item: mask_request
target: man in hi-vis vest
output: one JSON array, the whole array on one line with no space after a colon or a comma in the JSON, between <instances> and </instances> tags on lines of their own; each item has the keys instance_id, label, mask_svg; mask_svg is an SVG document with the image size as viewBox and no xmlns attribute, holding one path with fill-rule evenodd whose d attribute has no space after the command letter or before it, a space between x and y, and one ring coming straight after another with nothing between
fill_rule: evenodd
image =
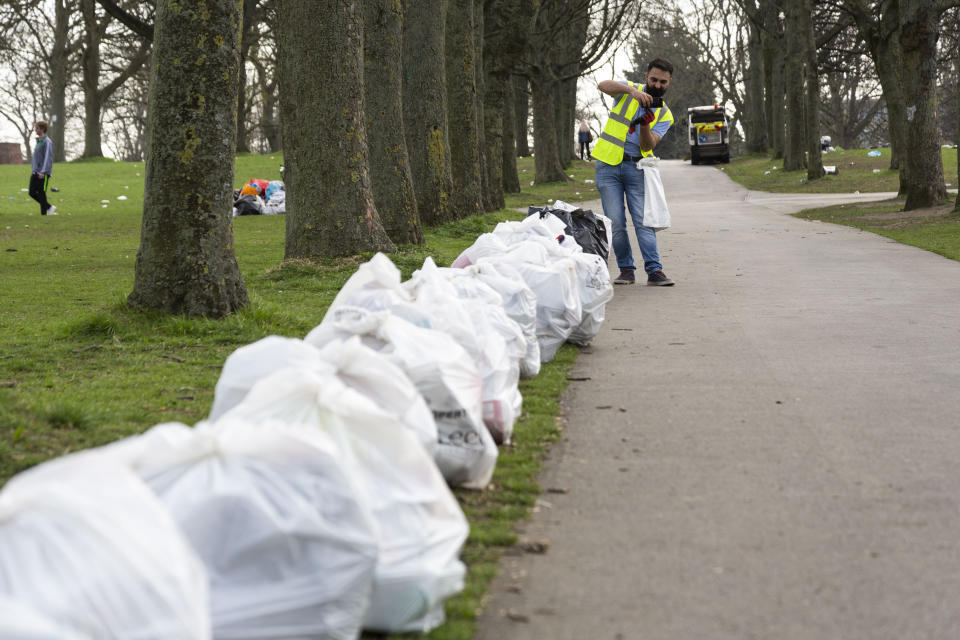
<instances>
[{"instance_id":1,"label":"man in hi-vis vest","mask_svg":"<svg viewBox=\"0 0 960 640\"><path fill-rule=\"evenodd\" d=\"M638 164L642 158L652 157L654 148L673 123L673 115L666 105L650 108L655 99L663 96L672 80L673 66L667 59L656 58L649 63L645 84L611 80L603 80L597 85L601 91L617 99L591 155L595 160L596 185L600 193L604 214L613 221L613 248L621 274L614 280L614 284L633 284L635 280L635 266L627 232L625 202L629 210L643 259L648 285L669 286L675 284L662 271L654 228L643 225L645 182L644 169Z\"/></svg>"}]
</instances>

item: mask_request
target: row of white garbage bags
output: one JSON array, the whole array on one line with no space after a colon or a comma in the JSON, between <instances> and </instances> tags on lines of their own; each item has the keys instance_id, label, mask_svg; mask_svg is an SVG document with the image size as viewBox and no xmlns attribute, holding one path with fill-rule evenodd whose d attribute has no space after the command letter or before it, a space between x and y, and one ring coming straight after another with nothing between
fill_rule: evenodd
<instances>
[{"instance_id":1,"label":"row of white garbage bags","mask_svg":"<svg viewBox=\"0 0 960 640\"><path fill-rule=\"evenodd\" d=\"M364 629L389 632L426 631L443 622L443 600L462 589L464 569L459 557L469 526L448 485L482 488L490 481L498 454L495 441L508 442L521 406L517 377L535 375L566 338L583 343L595 335L613 291L605 263L558 234L564 223L549 216L499 225L462 254L451 269L438 268L431 259L405 283L390 260L381 254L359 268L339 293L322 322L302 340L272 336L237 350L224 363L210 416L192 428L178 423L159 424L141 435L45 462L12 478L0 494L0 638L28 640L115 639L248 639L291 638L354 639Z\"/></svg>"}]
</instances>

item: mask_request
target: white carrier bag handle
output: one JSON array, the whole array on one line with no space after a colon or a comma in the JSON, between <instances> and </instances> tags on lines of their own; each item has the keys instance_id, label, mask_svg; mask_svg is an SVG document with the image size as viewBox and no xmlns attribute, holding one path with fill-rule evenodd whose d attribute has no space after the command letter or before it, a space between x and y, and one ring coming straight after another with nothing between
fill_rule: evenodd
<instances>
[{"instance_id":1,"label":"white carrier bag handle","mask_svg":"<svg viewBox=\"0 0 960 640\"><path fill-rule=\"evenodd\" d=\"M658 231L671 227L670 215L658 167L659 159L655 157L646 157L637 162L637 168L644 170L644 180L645 192L643 218L643 225L654 229Z\"/></svg>"}]
</instances>

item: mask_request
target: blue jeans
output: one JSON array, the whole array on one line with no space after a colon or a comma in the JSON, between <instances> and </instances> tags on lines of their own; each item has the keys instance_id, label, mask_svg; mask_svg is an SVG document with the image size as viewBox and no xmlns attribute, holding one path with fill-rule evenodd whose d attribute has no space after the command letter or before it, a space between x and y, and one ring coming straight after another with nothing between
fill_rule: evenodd
<instances>
[{"instance_id":1,"label":"blue jeans","mask_svg":"<svg viewBox=\"0 0 960 640\"><path fill-rule=\"evenodd\" d=\"M610 165L598 160L595 164L596 182L601 198L604 215L613 221L613 247L618 267L622 270L635 270L635 266L629 241L626 223L625 199L631 217L644 263L644 269L647 274L662 270L655 232L653 228L642 226L645 188L643 169L637 169L635 162L625 160L619 165Z\"/></svg>"}]
</instances>

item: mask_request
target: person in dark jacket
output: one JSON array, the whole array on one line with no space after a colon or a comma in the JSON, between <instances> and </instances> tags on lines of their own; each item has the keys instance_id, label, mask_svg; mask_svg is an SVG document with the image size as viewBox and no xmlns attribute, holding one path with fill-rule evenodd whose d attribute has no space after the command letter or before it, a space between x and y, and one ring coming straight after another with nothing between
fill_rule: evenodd
<instances>
[{"instance_id":1,"label":"person in dark jacket","mask_svg":"<svg viewBox=\"0 0 960 640\"><path fill-rule=\"evenodd\" d=\"M579 151L580 159L585 161L585 155L588 159L590 152L589 143L592 142L593 136L586 122L581 121L578 133Z\"/></svg>"},{"instance_id":2,"label":"person in dark jacket","mask_svg":"<svg viewBox=\"0 0 960 640\"><path fill-rule=\"evenodd\" d=\"M57 215L55 206L50 205L47 200L46 192L52 172L54 151L52 143L47 135L48 123L42 120L35 123L35 132L37 136L37 143L33 152L29 190L29 195L40 204L41 215Z\"/></svg>"}]
</instances>

